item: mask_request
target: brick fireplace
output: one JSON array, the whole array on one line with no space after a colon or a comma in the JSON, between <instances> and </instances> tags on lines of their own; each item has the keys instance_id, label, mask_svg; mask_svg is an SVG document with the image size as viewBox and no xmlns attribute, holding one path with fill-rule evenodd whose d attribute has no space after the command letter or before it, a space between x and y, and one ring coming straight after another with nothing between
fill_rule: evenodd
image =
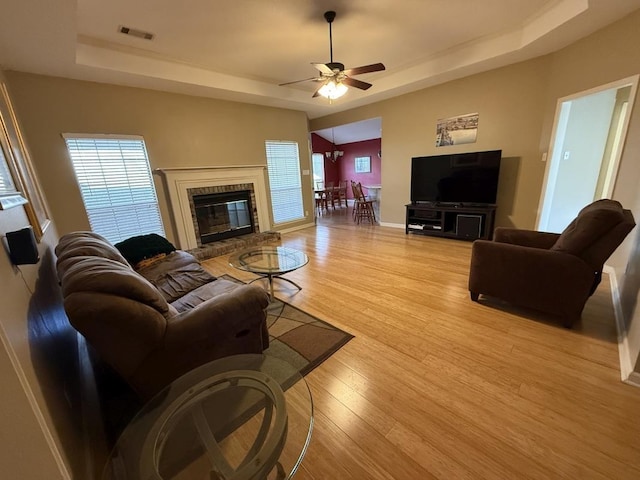
<instances>
[{"instance_id":1,"label":"brick fireplace","mask_svg":"<svg viewBox=\"0 0 640 480\"><path fill-rule=\"evenodd\" d=\"M253 207L255 203L255 197L252 184L240 184L223 186L188 189L192 218L196 232L196 238L199 248L206 244L226 239L259 232L259 222L256 211Z\"/></svg>"},{"instance_id":2,"label":"brick fireplace","mask_svg":"<svg viewBox=\"0 0 640 480\"><path fill-rule=\"evenodd\" d=\"M223 231L228 232L221 236L234 235L241 222L246 227L246 219L242 214L227 225L221 226L219 220L212 217L236 217L237 204L231 206L231 213L217 204L221 203L243 201L237 197L244 195L250 204L248 219L254 233L270 231L270 224L264 166L239 166L237 167L216 167L172 168L156 170L163 178L176 228L177 242L182 250L192 250L209 244L202 241L200 230L212 228L214 235ZM221 202L214 201L215 206L204 207L209 218L199 225L194 197L212 195L221 194ZM251 232L244 228L239 233L243 236Z\"/></svg>"}]
</instances>

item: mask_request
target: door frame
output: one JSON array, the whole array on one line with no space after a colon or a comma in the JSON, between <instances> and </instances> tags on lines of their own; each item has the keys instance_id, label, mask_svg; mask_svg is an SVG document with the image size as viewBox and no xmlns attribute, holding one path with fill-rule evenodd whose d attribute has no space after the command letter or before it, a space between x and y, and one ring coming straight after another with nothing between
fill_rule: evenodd
<instances>
[{"instance_id":1,"label":"door frame","mask_svg":"<svg viewBox=\"0 0 640 480\"><path fill-rule=\"evenodd\" d=\"M556 108L550 141L547 152L542 155L546 161L545 172L539 199L536 220L536 229L539 230L544 210L548 190L555 187L555 183L551 186L549 182L552 175L552 163L559 161L554 150L557 141L560 137L559 133L564 136L563 120L564 116L562 112L564 103L607 90L616 89L631 85L631 90L629 96L628 106L624 115L623 123L620 138L620 145L615 152L609 168L609 175L602 193L602 198L611 198L616 182L620 161L626 140L629 124L635 101L640 74L628 77L560 98L556 101Z\"/></svg>"}]
</instances>

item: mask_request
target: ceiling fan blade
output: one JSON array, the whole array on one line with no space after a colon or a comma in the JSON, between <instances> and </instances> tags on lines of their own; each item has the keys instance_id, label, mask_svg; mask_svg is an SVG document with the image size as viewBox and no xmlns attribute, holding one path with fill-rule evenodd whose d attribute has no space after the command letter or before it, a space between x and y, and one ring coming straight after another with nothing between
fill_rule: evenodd
<instances>
[{"instance_id":1,"label":"ceiling fan blade","mask_svg":"<svg viewBox=\"0 0 640 480\"><path fill-rule=\"evenodd\" d=\"M312 66L318 70L323 74L328 75L332 75L334 74L333 70L326 65L327 64L319 63L312 63Z\"/></svg>"},{"instance_id":2,"label":"ceiling fan blade","mask_svg":"<svg viewBox=\"0 0 640 480\"><path fill-rule=\"evenodd\" d=\"M283 83L279 84L279 86L284 86L298 83L315 80L319 80L318 79L317 77L310 77L310 78L299 80Z\"/></svg>"},{"instance_id":3,"label":"ceiling fan blade","mask_svg":"<svg viewBox=\"0 0 640 480\"><path fill-rule=\"evenodd\" d=\"M366 90L372 86L372 84L355 79L353 78L347 77L342 80L342 84L343 83L349 86L364 90Z\"/></svg>"},{"instance_id":4,"label":"ceiling fan blade","mask_svg":"<svg viewBox=\"0 0 640 480\"><path fill-rule=\"evenodd\" d=\"M316 98L316 97L320 96L319 92L322 87L323 85L324 87L324 84L316 90L312 96L312 98Z\"/></svg>"},{"instance_id":5,"label":"ceiling fan blade","mask_svg":"<svg viewBox=\"0 0 640 480\"><path fill-rule=\"evenodd\" d=\"M374 64L363 66L352 68L344 71L343 73L350 76L355 75L374 72L381 71L385 70L385 66L381 63Z\"/></svg>"}]
</instances>

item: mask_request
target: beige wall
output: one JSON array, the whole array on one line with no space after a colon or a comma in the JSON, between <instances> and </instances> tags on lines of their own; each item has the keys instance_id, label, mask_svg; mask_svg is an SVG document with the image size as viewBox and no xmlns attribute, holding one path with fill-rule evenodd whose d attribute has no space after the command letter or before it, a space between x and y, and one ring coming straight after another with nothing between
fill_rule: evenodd
<instances>
[{"instance_id":1,"label":"beige wall","mask_svg":"<svg viewBox=\"0 0 640 480\"><path fill-rule=\"evenodd\" d=\"M9 88L29 145L60 234L90 228L61 133L86 133L142 135L145 140L152 168L234 165L266 165L265 140L289 140L298 142L302 169L310 169L309 137L306 115L301 112L139 89L13 72L7 72ZM169 240L175 240L170 211L161 180L156 175L156 183L162 215ZM313 221L311 178L303 175L305 210L309 215L301 224Z\"/></svg>"},{"instance_id":2,"label":"beige wall","mask_svg":"<svg viewBox=\"0 0 640 480\"><path fill-rule=\"evenodd\" d=\"M568 47L554 55L549 74L549 90L542 142L549 143L556 98L582 91L640 73L640 51L636 48L640 41L640 10L622 20ZM640 310L638 304L640 285L640 230L637 226L607 263L614 268L621 297L631 364L636 366L636 372L640 372ZM636 99L622 156L613 196L633 212L636 222L640 222L640 108Z\"/></svg>"},{"instance_id":3,"label":"beige wall","mask_svg":"<svg viewBox=\"0 0 640 480\"><path fill-rule=\"evenodd\" d=\"M501 171L496 225L534 228L542 189L546 164L541 161L541 155L548 150L558 99L640 73L640 10L631 15L551 55L462 79L360 108L313 120L309 123L312 131L375 117L382 117L382 180L383 190L381 212L383 222L404 223L404 205L409 199L409 166L411 156L501 148L507 160ZM623 319L628 333L629 361L640 373L640 310L638 306L640 283L640 237L637 226L607 263L614 269L622 300ZM640 110L636 103L629 127L613 197L632 210L637 222L640 216ZM435 123L438 118L473 112L480 113L477 143L468 145L439 148L434 147Z\"/></svg>"},{"instance_id":4,"label":"beige wall","mask_svg":"<svg viewBox=\"0 0 640 480\"><path fill-rule=\"evenodd\" d=\"M545 166L540 157L549 144L557 99L640 72L640 12L635 14L552 55L506 67L313 121L311 130L382 116L382 182L383 186L382 221L392 223L404 223L404 205L409 199L409 164L411 156L452 152L501 148L506 158L500 185L498 224L534 228ZM60 132L127 133L145 136L153 167L242 164L264 164L264 139L283 139L299 141L304 169L308 168L306 116L296 112L143 90L53 78L13 72L8 75L11 93L60 233L88 226ZM63 455L63 467L56 463L55 452L80 452L73 434L73 425L60 395L60 372L47 370L45 343L35 341L38 331L46 339L40 320L52 317L64 338L64 329L56 307L34 308L30 291L38 291L37 278L49 278L50 260L42 261L39 266L22 268L27 284L5 255L0 255L0 270L3 281L0 297L5 308L1 321L5 350L0 352L0 373L7 386L3 395L2 436L11 431L14 443L40 460L37 469L14 450L5 449L0 457L5 471L16 472L15 478L64 478L64 469L75 470L78 460ZM640 238L637 227L611 259L621 294L625 325L628 331L629 361L640 373L640 312L637 307L640 287ZM623 154L614 196L634 212L637 221L640 217L640 114L636 104ZM435 149L435 121L440 118L474 112L481 114L477 144ZM0 233L20 228L27 222L21 207L0 213ZM18 389L19 374L9 362L17 361L35 401L36 411L24 402L28 391ZM44 258L58 238L52 227L40 247ZM311 199L310 182L305 182L305 199ZM163 216L167 219L167 206L162 199ZM51 444L43 432L51 432ZM42 424L34 412L42 413Z\"/></svg>"},{"instance_id":5,"label":"beige wall","mask_svg":"<svg viewBox=\"0 0 640 480\"><path fill-rule=\"evenodd\" d=\"M2 310L0 317L0 376L2 383L0 418L0 464L2 468L2 478L47 479L85 478L86 465L82 440L81 417L78 410L79 392L77 377L77 344L75 331L69 324L63 309L61 295L56 276L53 250L58 240L55 225L51 222L37 245L40 258L38 264L15 266L11 264L7 243L3 240L0 255L0 303ZM5 156L25 161L28 156L18 141L18 127L12 120L8 104L2 96L0 108L11 145ZM30 224L25 205L0 211L0 237L25 227ZM0 71L0 84L5 85L4 74Z\"/></svg>"},{"instance_id":6,"label":"beige wall","mask_svg":"<svg viewBox=\"0 0 640 480\"><path fill-rule=\"evenodd\" d=\"M58 240L53 224L47 230L39 246L41 261L36 265L13 266L4 247L0 253L0 276L2 280L0 291L0 303L3 307L0 322L2 344L0 348L0 376L2 383L0 418L0 463L2 467L2 478L21 479L56 479L71 478L71 473L84 471L79 412L69 402L77 402L75 362L75 332L68 324L61 305L51 252ZM0 213L0 235L20 229L30 224L22 207L17 207Z\"/></svg>"},{"instance_id":7,"label":"beige wall","mask_svg":"<svg viewBox=\"0 0 640 480\"><path fill-rule=\"evenodd\" d=\"M540 130L544 114L544 96L546 76L550 61L547 56L538 59L450 82L358 109L311 121L309 127L313 130L373 117L382 117L382 183L381 220L388 223L405 224L405 204L409 202L410 190L410 157L482 150L503 149L503 161L498 196L497 226L533 227L536 217L539 189L544 173L544 164L541 160ZM448 147L435 147L436 120L474 112L480 113L477 143Z\"/></svg>"}]
</instances>

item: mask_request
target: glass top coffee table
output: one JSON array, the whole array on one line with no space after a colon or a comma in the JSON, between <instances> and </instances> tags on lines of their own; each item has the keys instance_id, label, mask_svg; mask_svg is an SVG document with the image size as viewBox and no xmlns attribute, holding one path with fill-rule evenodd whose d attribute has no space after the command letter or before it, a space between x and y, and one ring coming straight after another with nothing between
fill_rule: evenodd
<instances>
[{"instance_id":1,"label":"glass top coffee table","mask_svg":"<svg viewBox=\"0 0 640 480\"><path fill-rule=\"evenodd\" d=\"M210 362L182 376L154 397L136 416L123 432L109 458L103 474L103 480L169 480L194 479L275 480L290 479L296 473L310 441L313 424L313 406L310 392L304 379L294 367L282 360L266 355L237 355Z\"/></svg>"},{"instance_id":2,"label":"glass top coffee table","mask_svg":"<svg viewBox=\"0 0 640 480\"><path fill-rule=\"evenodd\" d=\"M291 248L279 246L258 246L235 253L229 259L230 265L238 269L260 275L260 277L249 282L267 278L270 298L274 299L273 279L277 278L286 281L290 283L300 290L302 289L298 284L286 278L282 277L282 275L300 268L308 263L308 258L306 254L302 252Z\"/></svg>"}]
</instances>

